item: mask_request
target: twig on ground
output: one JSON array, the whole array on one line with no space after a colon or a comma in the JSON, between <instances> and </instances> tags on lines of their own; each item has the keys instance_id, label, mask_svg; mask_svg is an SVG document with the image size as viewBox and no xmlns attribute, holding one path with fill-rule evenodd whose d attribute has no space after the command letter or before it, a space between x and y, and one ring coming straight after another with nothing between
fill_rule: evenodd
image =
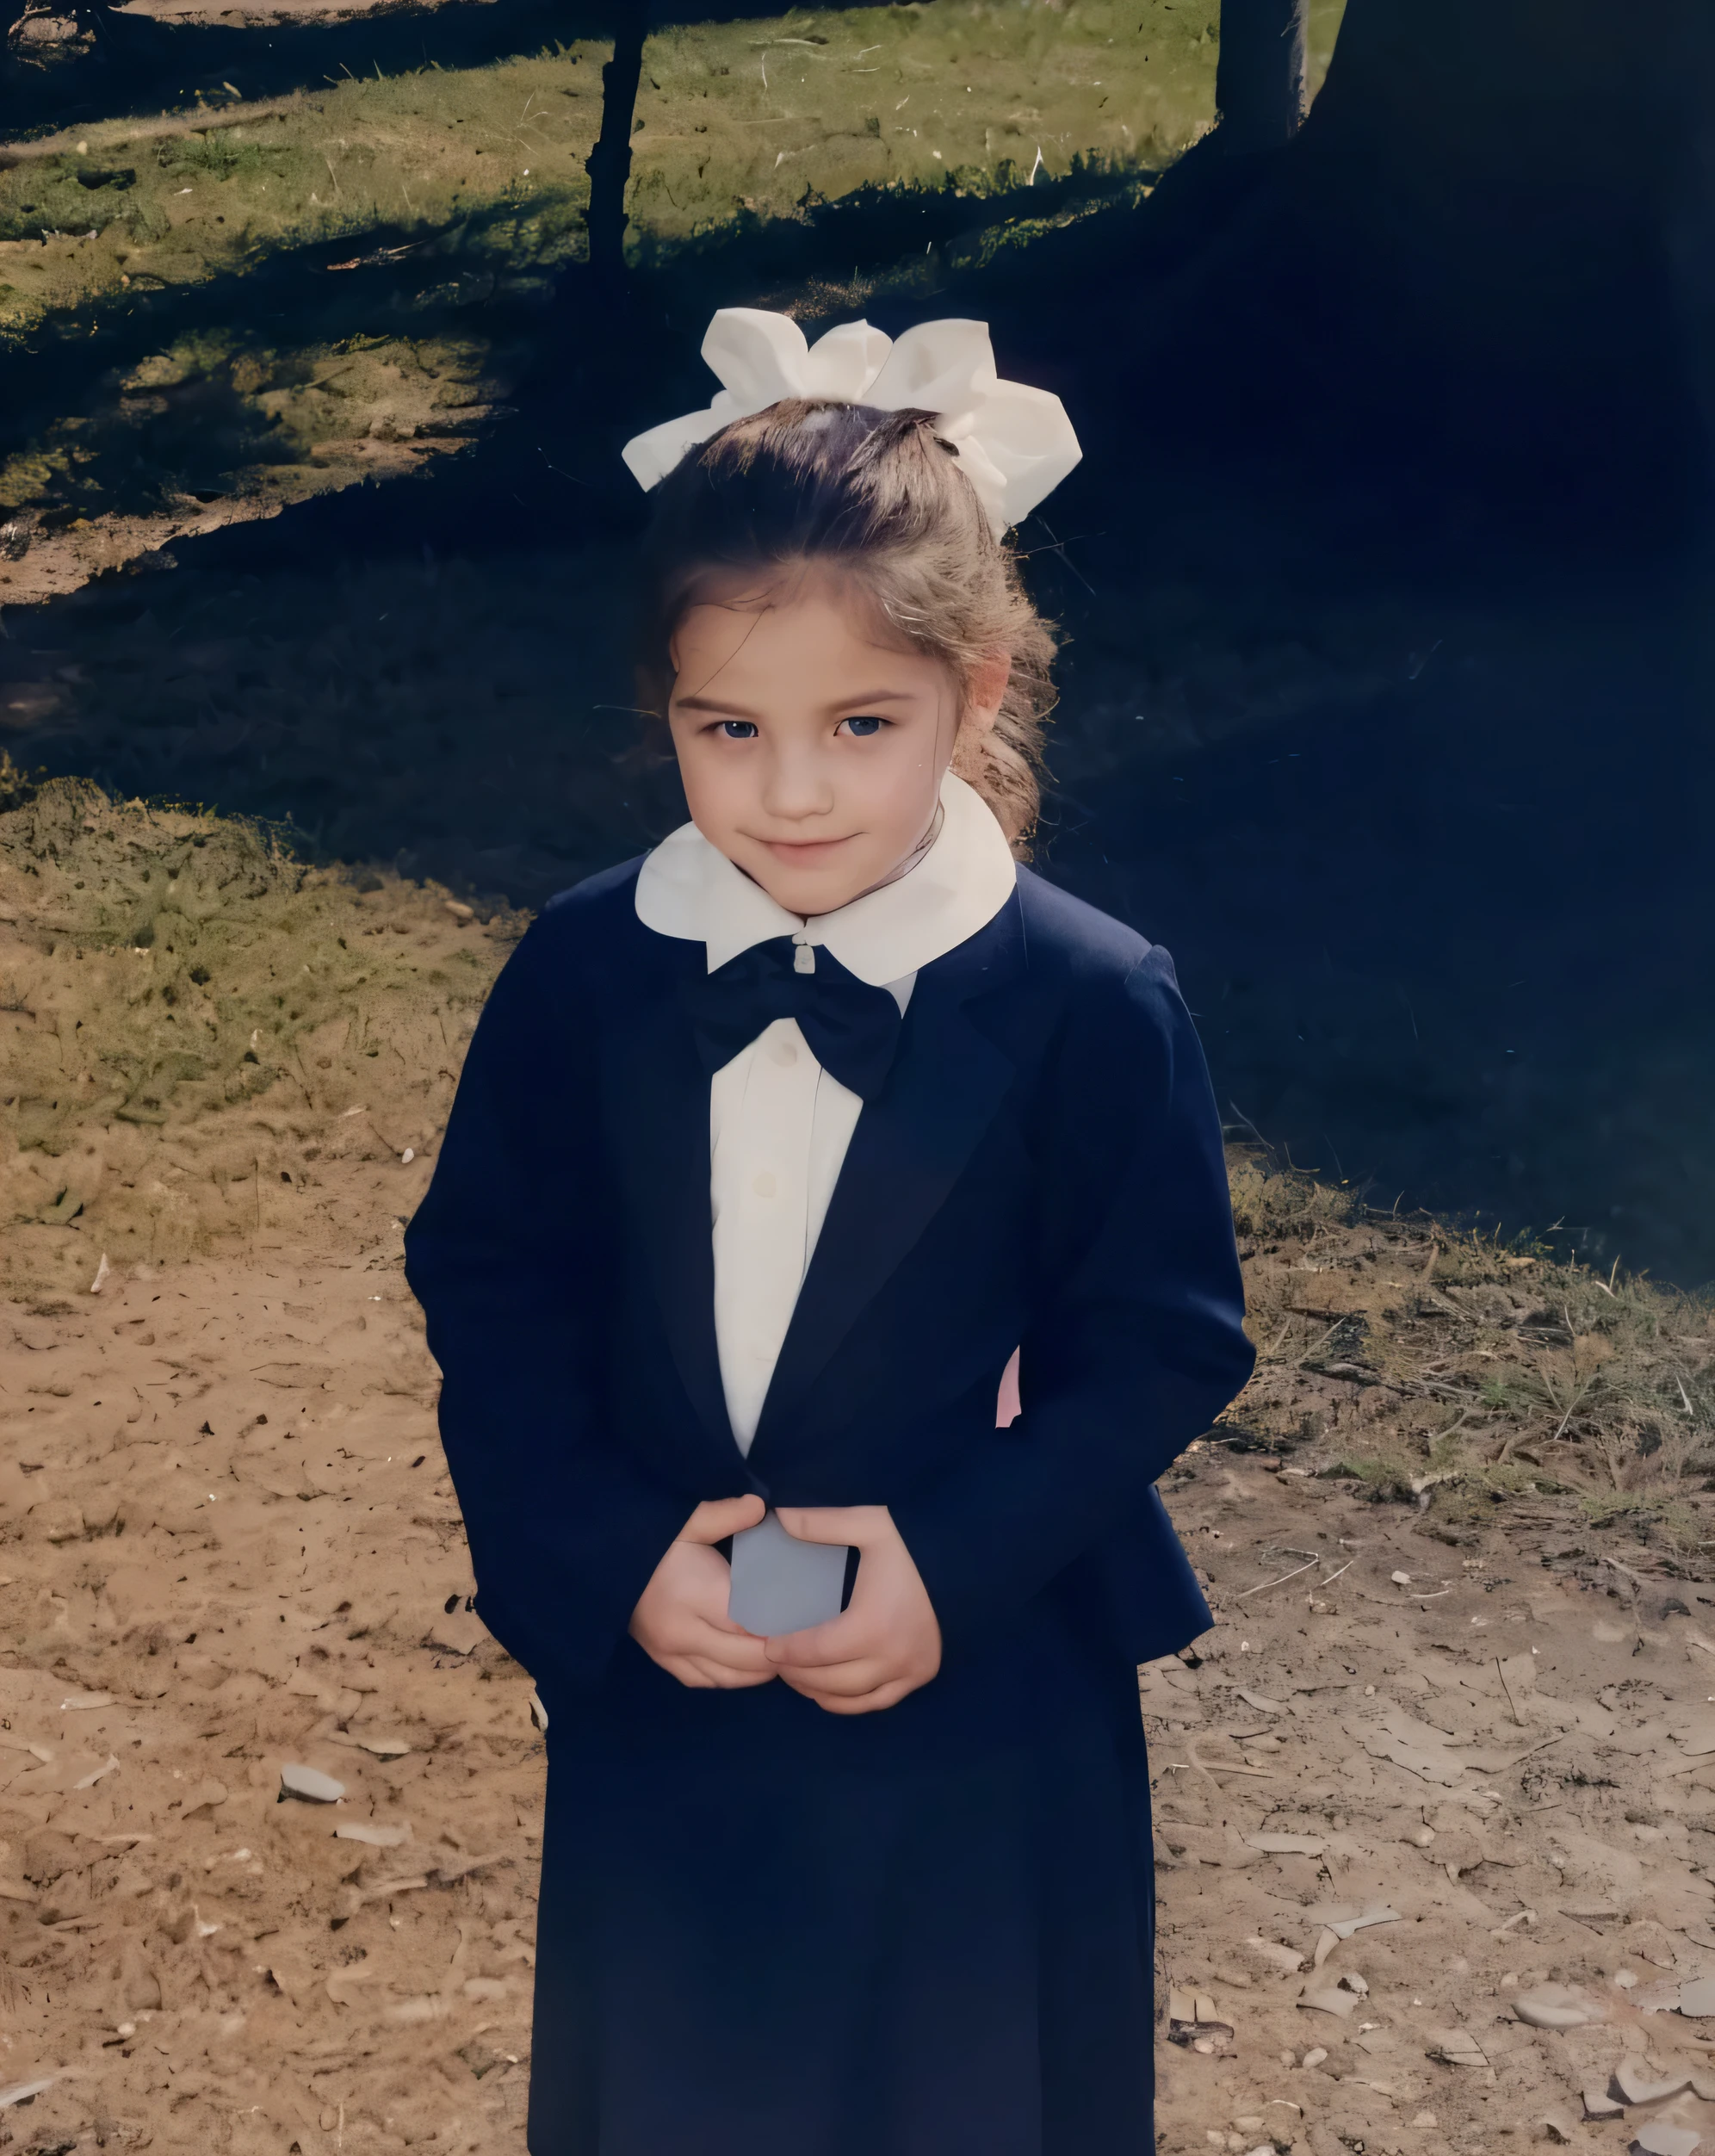
<instances>
[{"instance_id":1,"label":"twig on ground","mask_svg":"<svg viewBox=\"0 0 1715 2156\"><path fill-rule=\"evenodd\" d=\"M1271 1581L1260 1583L1238 1596L1236 1600L1244 1600L1300 1575L1303 1571L1311 1569L1322 1561L1320 1557L1314 1557L1308 1562Z\"/></svg>"}]
</instances>

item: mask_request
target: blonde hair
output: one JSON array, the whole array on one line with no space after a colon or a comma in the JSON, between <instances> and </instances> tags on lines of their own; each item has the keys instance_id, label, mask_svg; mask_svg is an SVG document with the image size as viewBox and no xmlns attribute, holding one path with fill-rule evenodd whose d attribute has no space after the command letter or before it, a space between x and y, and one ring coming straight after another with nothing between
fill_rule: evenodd
<instances>
[{"instance_id":1,"label":"blonde hair","mask_svg":"<svg viewBox=\"0 0 1715 2156\"><path fill-rule=\"evenodd\" d=\"M859 584L886 624L910 646L944 663L960 688L961 717L952 768L982 796L1022 857L1039 814L1043 725L1056 697L1050 675L1056 640L1025 591L1016 557L994 531L951 446L936 435L936 415L812 400L788 400L729 424L690 452L657 488L646 546L639 656L640 706L664 719L673 680L672 643L679 623L712 574L758 572L772 579L796 566L836 566ZM998 716L992 730L963 724L975 676L1000 653L1012 667Z\"/></svg>"}]
</instances>

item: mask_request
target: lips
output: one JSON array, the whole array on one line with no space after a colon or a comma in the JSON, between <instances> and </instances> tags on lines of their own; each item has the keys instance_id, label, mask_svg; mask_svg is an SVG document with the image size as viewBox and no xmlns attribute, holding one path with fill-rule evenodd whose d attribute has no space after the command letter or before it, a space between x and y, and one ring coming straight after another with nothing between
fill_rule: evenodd
<instances>
[{"instance_id":1,"label":"lips","mask_svg":"<svg viewBox=\"0 0 1715 2156\"><path fill-rule=\"evenodd\" d=\"M797 865L814 865L834 854L849 841L842 839L803 842L760 841L767 852L783 864Z\"/></svg>"}]
</instances>

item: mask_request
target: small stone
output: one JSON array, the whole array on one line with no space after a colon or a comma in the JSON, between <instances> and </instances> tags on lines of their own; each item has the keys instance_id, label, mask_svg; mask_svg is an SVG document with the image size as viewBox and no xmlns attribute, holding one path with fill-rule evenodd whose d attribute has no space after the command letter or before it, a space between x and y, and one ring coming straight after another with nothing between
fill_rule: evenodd
<instances>
[{"instance_id":1,"label":"small stone","mask_svg":"<svg viewBox=\"0 0 1715 2156\"><path fill-rule=\"evenodd\" d=\"M464 1610L461 1599L453 1611L438 1614L430 1623L426 1639L427 1645L461 1655L469 1655L488 1635L486 1627L474 1613Z\"/></svg>"},{"instance_id":2,"label":"small stone","mask_svg":"<svg viewBox=\"0 0 1715 2156\"><path fill-rule=\"evenodd\" d=\"M347 1839L379 1848L397 1847L410 1838L411 1830L407 1824L385 1825L365 1822L349 1822L337 1826L334 1831L336 1837Z\"/></svg>"},{"instance_id":3,"label":"small stone","mask_svg":"<svg viewBox=\"0 0 1715 2156\"><path fill-rule=\"evenodd\" d=\"M1642 2106L1665 2101L1688 2089L1692 2084L1692 2072L1688 2067L1676 2070L1667 2079L1655 2081L1647 2075L1635 2059L1627 2058L1613 2071L1611 2089L1627 2106Z\"/></svg>"},{"instance_id":4,"label":"small stone","mask_svg":"<svg viewBox=\"0 0 1715 2156\"><path fill-rule=\"evenodd\" d=\"M289 1796L309 1801L326 1803L337 1802L346 1795L345 1785L320 1771L301 1764L288 1763L281 1769L282 1800Z\"/></svg>"},{"instance_id":5,"label":"small stone","mask_svg":"<svg viewBox=\"0 0 1715 2156\"><path fill-rule=\"evenodd\" d=\"M1411 2124L1415 2129L1434 2130L1438 2124L1437 2116L1431 2110L1421 2110L1412 2118Z\"/></svg>"},{"instance_id":6,"label":"small stone","mask_svg":"<svg viewBox=\"0 0 1715 2156\"><path fill-rule=\"evenodd\" d=\"M0 2110L28 2103L53 2085L60 2077L57 2075L50 2075L19 2083L0 2090Z\"/></svg>"},{"instance_id":7,"label":"small stone","mask_svg":"<svg viewBox=\"0 0 1715 2156\"><path fill-rule=\"evenodd\" d=\"M1469 2068L1486 2068L1490 2063L1481 2045L1470 2031L1462 2028L1454 2028L1439 2033L1428 2055L1449 2065Z\"/></svg>"},{"instance_id":8,"label":"small stone","mask_svg":"<svg viewBox=\"0 0 1715 2156\"><path fill-rule=\"evenodd\" d=\"M1512 2003L1516 2017L1532 2027L1550 2030L1566 2030L1603 2019L1598 2005L1581 1993L1565 1986L1549 1984L1520 1994Z\"/></svg>"},{"instance_id":9,"label":"small stone","mask_svg":"<svg viewBox=\"0 0 1715 2156\"><path fill-rule=\"evenodd\" d=\"M1296 2003L1299 2009L1323 2012L1343 2019L1350 2017L1358 2004L1358 1996L1355 1992L1336 1987L1304 1993Z\"/></svg>"},{"instance_id":10,"label":"small stone","mask_svg":"<svg viewBox=\"0 0 1715 2156\"><path fill-rule=\"evenodd\" d=\"M1582 2090L1582 2097L1586 2118L1597 2120L1610 2119L1620 2116L1625 2108L1622 2103L1598 2087L1591 2086Z\"/></svg>"},{"instance_id":11,"label":"small stone","mask_svg":"<svg viewBox=\"0 0 1715 2156\"><path fill-rule=\"evenodd\" d=\"M1251 1936L1243 1942L1247 1949L1256 1957L1284 1974L1296 1974L1303 1968L1305 1958L1302 1953L1275 1942Z\"/></svg>"},{"instance_id":12,"label":"small stone","mask_svg":"<svg viewBox=\"0 0 1715 2156\"><path fill-rule=\"evenodd\" d=\"M1693 2156L1702 2146L1702 2136L1694 2129L1671 2124L1666 2122L1650 2122L1640 2127L1631 2146L1638 2156Z\"/></svg>"},{"instance_id":13,"label":"small stone","mask_svg":"<svg viewBox=\"0 0 1715 2156\"><path fill-rule=\"evenodd\" d=\"M1313 2069L1324 2063L1329 2055L1325 2048L1316 2047L1306 2051L1299 2063L1303 2069Z\"/></svg>"}]
</instances>

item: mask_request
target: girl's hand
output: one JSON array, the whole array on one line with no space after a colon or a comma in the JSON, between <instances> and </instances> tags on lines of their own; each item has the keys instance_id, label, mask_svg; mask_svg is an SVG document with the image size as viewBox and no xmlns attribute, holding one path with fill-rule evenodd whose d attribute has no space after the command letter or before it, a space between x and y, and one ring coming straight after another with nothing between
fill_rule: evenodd
<instances>
[{"instance_id":1,"label":"girl's hand","mask_svg":"<svg viewBox=\"0 0 1715 2156\"><path fill-rule=\"evenodd\" d=\"M685 1686L698 1688L734 1688L769 1682L776 1673L765 1656L765 1641L743 1631L727 1616L731 1568L712 1545L761 1521L765 1509L760 1496L748 1496L699 1504L655 1570L630 1619L628 1632L656 1663Z\"/></svg>"},{"instance_id":2,"label":"girl's hand","mask_svg":"<svg viewBox=\"0 0 1715 2156\"><path fill-rule=\"evenodd\" d=\"M832 1713L857 1714L888 1707L934 1677L941 1663L942 1645L938 1621L917 1568L886 1506L779 1509L777 1515L787 1532L806 1541L856 1546L862 1554L851 1604L839 1617L822 1625L765 1641L767 1658L788 1685Z\"/></svg>"}]
</instances>

